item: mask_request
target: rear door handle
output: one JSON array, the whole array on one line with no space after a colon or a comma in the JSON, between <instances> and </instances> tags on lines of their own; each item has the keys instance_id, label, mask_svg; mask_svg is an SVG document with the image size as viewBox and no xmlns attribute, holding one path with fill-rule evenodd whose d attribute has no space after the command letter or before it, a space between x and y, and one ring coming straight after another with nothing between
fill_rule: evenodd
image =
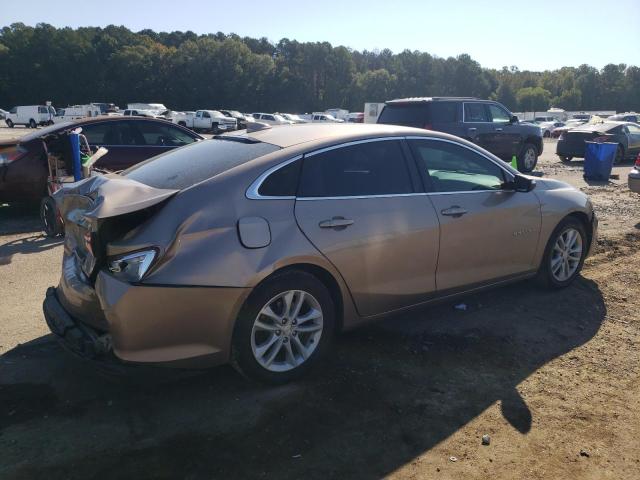
<instances>
[{"instance_id":1,"label":"rear door handle","mask_svg":"<svg viewBox=\"0 0 640 480\"><path fill-rule=\"evenodd\" d=\"M470 132L474 132L477 131L477 128L475 127L472 127L468 128L469 133Z\"/></svg>"},{"instance_id":2,"label":"rear door handle","mask_svg":"<svg viewBox=\"0 0 640 480\"><path fill-rule=\"evenodd\" d=\"M496 131L500 132L503 131L503 128L495 128L495 132Z\"/></svg>"},{"instance_id":3,"label":"rear door handle","mask_svg":"<svg viewBox=\"0 0 640 480\"><path fill-rule=\"evenodd\" d=\"M353 224L354 222L353 220L342 217L336 216L329 220L326 220L319 222L319 227L324 228L343 229Z\"/></svg>"},{"instance_id":4,"label":"rear door handle","mask_svg":"<svg viewBox=\"0 0 640 480\"><path fill-rule=\"evenodd\" d=\"M452 206L452 207L445 209L441 210L441 214L445 216L451 216L455 218L458 218L468 213L468 211L458 206Z\"/></svg>"}]
</instances>

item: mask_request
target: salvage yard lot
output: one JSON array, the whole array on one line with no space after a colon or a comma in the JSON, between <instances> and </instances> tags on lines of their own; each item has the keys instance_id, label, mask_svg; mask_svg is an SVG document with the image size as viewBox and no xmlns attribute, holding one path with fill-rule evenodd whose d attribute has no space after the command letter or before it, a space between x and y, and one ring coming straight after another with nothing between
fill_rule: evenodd
<instances>
[{"instance_id":1,"label":"salvage yard lot","mask_svg":"<svg viewBox=\"0 0 640 480\"><path fill-rule=\"evenodd\" d=\"M561 164L554 155L555 141L548 141L536 170L544 176L568 181L590 195L601 221L597 254L587 261L581 278L564 291L546 292L528 281L394 317L341 336L325 367L299 383L275 388L251 384L228 367L201 372L158 371L149 379L133 371L128 381L99 375L92 366L65 353L48 333L40 308L46 288L57 283L60 274L61 240L41 237L34 209L0 206L0 479L9 478L376 478L387 475L399 478L531 478L636 478L640 469L640 352L640 318L636 293L640 278L640 198L625 187L629 164L613 169L621 177L606 185L583 182L581 161ZM25 132L0 128L0 137ZM490 446L481 445L482 434L490 435ZM467 310L453 308L463 302Z\"/></svg>"}]
</instances>

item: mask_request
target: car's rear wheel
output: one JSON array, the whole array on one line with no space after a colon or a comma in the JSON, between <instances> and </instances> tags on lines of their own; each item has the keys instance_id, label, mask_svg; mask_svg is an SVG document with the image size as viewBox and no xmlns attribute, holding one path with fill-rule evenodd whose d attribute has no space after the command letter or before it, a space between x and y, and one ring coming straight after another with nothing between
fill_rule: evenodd
<instances>
[{"instance_id":1,"label":"car's rear wheel","mask_svg":"<svg viewBox=\"0 0 640 480\"><path fill-rule=\"evenodd\" d=\"M527 173L532 172L537 164L538 153L536 147L532 144L528 143L524 145L524 146L519 159L518 160L518 170L522 172Z\"/></svg>"},{"instance_id":2,"label":"car's rear wheel","mask_svg":"<svg viewBox=\"0 0 640 480\"><path fill-rule=\"evenodd\" d=\"M544 138L550 138L551 136L551 135L550 131L545 131L543 135Z\"/></svg>"},{"instance_id":3,"label":"car's rear wheel","mask_svg":"<svg viewBox=\"0 0 640 480\"><path fill-rule=\"evenodd\" d=\"M14 123L9 119L7 119L5 123L6 123L6 124L9 128L13 128L14 127Z\"/></svg>"},{"instance_id":4,"label":"car's rear wheel","mask_svg":"<svg viewBox=\"0 0 640 480\"><path fill-rule=\"evenodd\" d=\"M34 119L31 119L29 122L29 127L33 129L37 128L37 124Z\"/></svg>"},{"instance_id":5,"label":"car's rear wheel","mask_svg":"<svg viewBox=\"0 0 640 480\"><path fill-rule=\"evenodd\" d=\"M564 220L556 227L547 244L541 267L538 273L538 280L545 286L551 288L562 288L567 286L577 277L581 270L588 250L588 240L585 228L582 222L575 218L569 217Z\"/></svg>"},{"instance_id":6,"label":"car's rear wheel","mask_svg":"<svg viewBox=\"0 0 640 480\"><path fill-rule=\"evenodd\" d=\"M52 197L48 196L42 199L40 206L40 217L43 230L46 236L51 237L55 237L63 233L64 228L56 207L55 202Z\"/></svg>"},{"instance_id":7,"label":"car's rear wheel","mask_svg":"<svg viewBox=\"0 0 640 480\"><path fill-rule=\"evenodd\" d=\"M240 372L253 379L269 383L284 383L298 378L319 361L330 345L335 329L335 315L334 304L326 287L313 275L299 271L293 271L276 276L257 287L250 297L240 313L234 331L232 349L232 363Z\"/></svg>"}]
</instances>

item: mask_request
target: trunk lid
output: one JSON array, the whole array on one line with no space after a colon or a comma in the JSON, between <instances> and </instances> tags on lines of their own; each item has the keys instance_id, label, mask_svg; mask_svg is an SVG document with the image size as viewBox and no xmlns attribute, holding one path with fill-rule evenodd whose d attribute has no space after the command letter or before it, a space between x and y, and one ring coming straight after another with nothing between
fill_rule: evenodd
<instances>
[{"instance_id":1,"label":"trunk lid","mask_svg":"<svg viewBox=\"0 0 640 480\"><path fill-rule=\"evenodd\" d=\"M105 261L106 244L119 238L151 216L157 207L178 192L178 190L154 188L116 174L94 176L64 187L54 194L56 203L65 223L65 257L75 257L75 263L89 280L94 281L99 266Z\"/></svg>"}]
</instances>

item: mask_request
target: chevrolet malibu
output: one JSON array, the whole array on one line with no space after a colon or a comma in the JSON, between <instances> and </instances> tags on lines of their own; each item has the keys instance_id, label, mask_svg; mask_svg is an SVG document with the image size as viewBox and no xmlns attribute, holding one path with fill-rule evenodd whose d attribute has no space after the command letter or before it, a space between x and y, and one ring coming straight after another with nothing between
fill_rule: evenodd
<instances>
[{"instance_id":1,"label":"chevrolet malibu","mask_svg":"<svg viewBox=\"0 0 640 480\"><path fill-rule=\"evenodd\" d=\"M336 333L389 314L445 298L532 277L552 288L566 287L576 278L595 239L597 220L586 195L562 182L524 176L479 146L445 133L386 125L350 124L304 124L272 127L257 124L257 130L216 137L157 156L118 174L90 177L55 194L67 227L60 284L48 289L43 307L48 326L71 350L83 356L110 362L196 367L231 363L247 376L266 382L284 382L297 378L326 354Z\"/></svg>"}]
</instances>

